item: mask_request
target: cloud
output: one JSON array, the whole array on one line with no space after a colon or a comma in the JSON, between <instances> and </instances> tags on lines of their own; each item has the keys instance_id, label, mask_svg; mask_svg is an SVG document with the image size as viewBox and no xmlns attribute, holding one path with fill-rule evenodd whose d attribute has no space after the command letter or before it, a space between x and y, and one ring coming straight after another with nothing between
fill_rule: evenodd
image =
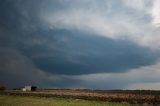
<instances>
[{"instance_id":1,"label":"cloud","mask_svg":"<svg viewBox=\"0 0 160 106\"><path fill-rule=\"evenodd\" d=\"M73 1L69 0L53 1L52 0L40 1L26 1L21 0L17 1L6 1L1 4L9 5L9 9L2 9L2 14L5 11L4 17L2 22L9 25L6 26L11 27L10 30L18 31L24 34L31 34L35 32L39 29L51 29L49 30L56 29L77 30L84 31L95 34L99 36L104 36L108 38L119 40L120 39L125 39L130 40L142 46L148 47L151 49L156 50L160 48L159 39L159 32L156 24L158 23L158 9L159 5L158 0L136 0L132 1L128 0L119 0L121 1L109 0L105 1L105 0L100 1L92 0L80 0ZM18 24L19 28L20 29L16 29ZM12 22L12 25L8 24ZM9 11L12 10L12 13ZM13 13L18 15L11 14Z\"/></svg>"},{"instance_id":2,"label":"cloud","mask_svg":"<svg viewBox=\"0 0 160 106\"><path fill-rule=\"evenodd\" d=\"M22 45L25 45L25 48L19 46L19 50L25 55L33 61L36 66L37 67L48 72L55 74L67 74L74 75L82 74L103 73L118 73L125 72L129 69L135 68L152 64L154 64L159 56L158 54L151 51L147 48L144 48L140 47L134 43L123 40L118 40L118 41L99 36L94 35L90 35L87 33L79 32L79 31L57 30L54 30L50 31L43 31L43 35L41 32L35 33L36 38L32 37L27 40L23 41ZM35 40L37 40L41 42L42 43L36 43L35 45ZM26 44L25 42L30 42ZM42 37L45 35L45 38Z\"/></svg>"},{"instance_id":3,"label":"cloud","mask_svg":"<svg viewBox=\"0 0 160 106\"><path fill-rule=\"evenodd\" d=\"M29 85L35 85L44 86L44 82L47 83L48 79L47 79L49 75L43 71L39 69L36 68L31 61L27 57L23 55L18 51L14 49L6 48L0 48L0 59L1 57L0 64L0 75L1 75L0 79L0 83L6 85L8 87L18 87L23 86L28 84Z\"/></svg>"},{"instance_id":4,"label":"cloud","mask_svg":"<svg viewBox=\"0 0 160 106\"><path fill-rule=\"evenodd\" d=\"M77 29L92 32L97 33L97 35L100 35L105 36L111 38L117 39L118 38L122 39L129 35L133 33L135 33L135 36L139 31L139 29L137 29L136 24L138 24L138 22L130 22L136 20L131 16L128 15L130 14L125 12L127 11L120 11L122 10L121 7L124 8L121 2L118 3L121 3L118 8L117 6L115 10L114 8L119 4L115 4L117 3L113 1L108 1L106 2L104 1L96 5L94 5L98 2L94 1L93 2L89 1L90 5L88 7L88 2L82 1L80 2L73 2L71 6L64 10L59 11L55 12L48 12L46 15L42 16L46 22L48 22L51 27L56 28L54 27L58 28ZM143 16L138 16L135 18L139 18ZM139 27L144 27L141 25L139 25ZM86 7L86 6L89 8L88 10ZM78 8L77 6L78 4Z\"/></svg>"},{"instance_id":5,"label":"cloud","mask_svg":"<svg viewBox=\"0 0 160 106\"><path fill-rule=\"evenodd\" d=\"M29 58L25 56L19 51L15 49L7 48L0 48L0 59L1 57L0 64L0 76L1 74L0 80L0 84L2 84L9 88L24 87L22 86L29 85L35 85L39 87L46 87L44 88L51 87L70 87L70 88L80 82L79 81L79 80L74 81L74 79L52 74L40 69L36 67L35 66L33 62ZM66 82L71 82L65 84L62 80L62 78L66 80Z\"/></svg>"},{"instance_id":6,"label":"cloud","mask_svg":"<svg viewBox=\"0 0 160 106\"><path fill-rule=\"evenodd\" d=\"M152 1L150 0L133 0L135 1L127 0L122 0L122 1L124 4L125 5L130 8L140 11L144 11L143 12L145 11L146 13L152 4Z\"/></svg>"},{"instance_id":7,"label":"cloud","mask_svg":"<svg viewBox=\"0 0 160 106\"><path fill-rule=\"evenodd\" d=\"M69 74L71 75L99 73L115 73L126 72L127 70L147 65L154 64L159 56L157 52L151 51L148 48L139 46L139 42L138 44L133 41L128 39L128 37L135 40L140 41L145 44L147 43L149 46L153 44L158 43L158 32L154 35L155 38L145 35L143 39L139 36L137 34L142 32L143 33L149 30L148 26L150 25L147 18L149 17L146 11L141 15L141 11L134 8L134 9L129 6L122 1L114 2L116 1L101 1L101 2L86 0L88 1L79 1L79 0L71 2L70 0L64 1L49 1L51 0L44 1L39 1L38 5L36 1L20 1L5 1L1 8L4 8L2 13L4 17L1 17L1 23L3 23L1 32L1 38L3 38L1 45L4 47L13 48L19 51L33 62L37 68L53 74ZM144 4L140 6L141 8L147 6ZM5 5L9 5L9 7L5 9ZM13 13L17 14L16 17ZM132 3L136 5L136 2ZM140 21L139 18L143 18ZM63 5L67 3L67 5ZM32 10L31 12L30 7Z\"/></svg>"},{"instance_id":8,"label":"cloud","mask_svg":"<svg viewBox=\"0 0 160 106\"><path fill-rule=\"evenodd\" d=\"M99 2L95 1L85 1L81 0L83 1L75 1L71 3L71 2L67 1L70 5L66 5L65 9L58 10L53 12L52 11L45 13L46 14L41 17L44 19L44 22L48 23L51 29L57 28L60 29L77 29L82 31L86 31L92 33L97 33L95 34L115 39L128 39L135 42L141 46L144 46L149 47L152 49L159 49L159 36L154 36L156 28L151 24L156 22L155 21L155 17L158 17L156 14L158 14L158 3L152 3L155 1L145 0L136 0L131 2L130 4L130 0L113 1L103 1ZM61 2L62 6L64 2ZM153 13L150 12L153 10ZM154 39L158 39L158 41L156 40Z\"/></svg>"},{"instance_id":9,"label":"cloud","mask_svg":"<svg viewBox=\"0 0 160 106\"><path fill-rule=\"evenodd\" d=\"M154 65L146 66L135 69L133 69L125 73L109 73L99 74L81 75L76 75L72 76L68 75L60 75L57 77L61 79L61 81L59 82L63 83L65 82L66 86L67 84L69 88L78 88L79 86L83 88L98 89L135 89L155 90L157 90L160 88L159 84L160 78L159 79L160 72L159 70L160 64L159 62ZM71 80L78 83L77 84L75 83L71 84L73 83L67 82ZM63 85L62 87L64 87Z\"/></svg>"},{"instance_id":10,"label":"cloud","mask_svg":"<svg viewBox=\"0 0 160 106\"><path fill-rule=\"evenodd\" d=\"M159 27L160 23L160 8L159 4L160 6L160 1L158 0L154 0L152 12L153 22L152 21L153 25L156 25L154 26Z\"/></svg>"},{"instance_id":11,"label":"cloud","mask_svg":"<svg viewBox=\"0 0 160 106\"><path fill-rule=\"evenodd\" d=\"M42 86L71 87L93 88L108 89L125 88L123 89L131 88L135 88L136 85L148 88L149 84L154 83L156 86L159 82L159 62L160 32L158 24L159 22L159 0L133 0L135 1L127 0L103 0L99 1L95 0L44 0L26 0L28 1L20 0L4 0L6 1L0 1L0 59L0 82L6 83L7 85L14 86L19 86L23 84L34 84Z\"/></svg>"},{"instance_id":12,"label":"cloud","mask_svg":"<svg viewBox=\"0 0 160 106\"><path fill-rule=\"evenodd\" d=\"M8 86L13 87L21 86L29 84L30 85L35 85L43 87L47 87L68 88L82 88L103 89L158 89L160 70L159 72L160 64L158 61L155 65L144 66L136 69L132 69L124 73L102 73L83 75L63 75L57 74L57 75L49 73L36 67L35 66L31 60L18 51L13 49L5 48L1 48L0 53L1 62L0 60L1 67L0 68L0 73L1 77L0 78L0 82L3 83Z\"/></svg>"}]
</instances>

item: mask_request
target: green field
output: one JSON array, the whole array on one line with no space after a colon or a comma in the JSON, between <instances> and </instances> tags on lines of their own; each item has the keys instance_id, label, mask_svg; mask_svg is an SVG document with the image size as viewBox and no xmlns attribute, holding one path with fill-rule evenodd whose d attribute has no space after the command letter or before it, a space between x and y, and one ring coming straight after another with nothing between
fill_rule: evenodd
<instances>
[{"instance_id":1,"label":"green field","mask_svg":"<svg viewBox=\"0 0 160 106\"><path fill-rule=\"evenodd\" d=\"M0 106L132 106L134 105L130 105L126 103L113 103L107 102L93 101L81 100L77 99L73 99L57 98L50 98L38 97L22 96L12 96L0 95Z\"/></svg>"}]
</instances>

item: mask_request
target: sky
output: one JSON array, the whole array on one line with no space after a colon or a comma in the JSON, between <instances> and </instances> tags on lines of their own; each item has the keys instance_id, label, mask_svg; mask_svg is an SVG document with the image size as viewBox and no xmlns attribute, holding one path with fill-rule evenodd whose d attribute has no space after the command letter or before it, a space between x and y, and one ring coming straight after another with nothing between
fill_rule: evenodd
<instances>
[{"instance_id":1,"label":"sky","mask_svg":"<svg viewBox=\"0 0 160 106\"><path fill-rule=\"evenodd\" d=\"M127 89L136 90L134 89L156 90L160 90L160 0L0 0L0 85L4 85L11 88L19 87L27 85L34 85L45 88L75 88L98 89Z\"/></svg>"}]
</instances>

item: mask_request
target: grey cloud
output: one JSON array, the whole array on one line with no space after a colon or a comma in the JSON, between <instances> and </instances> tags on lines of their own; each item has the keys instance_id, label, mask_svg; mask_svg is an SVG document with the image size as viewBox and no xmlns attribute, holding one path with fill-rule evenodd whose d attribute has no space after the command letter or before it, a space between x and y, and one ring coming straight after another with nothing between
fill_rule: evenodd
<instances>
[{"instance_id":1,"label":"grey cloud","mask_svg":"<svg viewBox=\"0 0 160 106\"><path fill-rule=\"evenodd\" d=\"M99 73L118 73L125 72L130 69L148 65L153 64L157 61L158 54L151 51L147 48L141 47L132 42L131 42L124 40L113 40L102 37L91 35L87 33L77 31L57 30L53 30L49 31L43 31L43 33L37 33L38 36L34 35L37 37L31 37L29 41L27 40L31 45L25 44L25 48L21 47L18 49L20 50L33 61L36 66L41 69L54 74L67 74L71 75ZM34 40L37 40L35 39L41 40L39 41L43 40L46 42L41 42L42 44L37 43L37 45L35 45ZM42 37L45 36L45 38Z\"/></svg>"},{"instance_id":2,"label":"grey cloud","mask_svg":"<svg viewBox=\"0 0 160 106\"><path fill-rule=\"evenodd\" d=\"M0 74L0 82L10 86L20 86L24 84L34 84L44 86L69 87L80 87L95 88L98 86L101 88L111 89L116 88L122 88L129 83L140 82L159 81L159 79L150 78L148 74L144 79L137 78L133 78L129 81L129 77L117 76L119 82L110 77L114 77L117 74L123 74L127 73L131 70L146 66L155 64L159 59L159 51L153 51L147 46L139 45L149 39L148 45L156 46L154 41L158 41L157 36L153 37L147 34L151 24L152 18L147 12L149 8L144 8L149 5L145 3L145 7L136 9L133 5L131 7L124 3L123 0L118 1L108 0L108 2L102 1L78 0L74 1L68 0L25 0L0 0ZM82 79L84 78L79 76L94 74L97 75L96 73L115 74L103 79L96 79L92 81L87 81L94 77ZM51 23L56 20L55 17L62 20ZM113 35L109 35L108 31L113 31ZM117 37L121 39L111 39ZM71 28L70 24L75 25ZM47 21L48 18L53 21ZM105 37L101 35L105 33ZM144 37L146 33L148 37ZM109 87L104 84L109 84ZM158 35L159 31L155 34ZM142 37L138 35L139 33ZM63 16L65 17L58 17Z\"/></svg>"},{"instance_id":3,"label":"grey cloud","mask_svg":"<svg viewBox=\"0 0 160 106\"><path fill-rule=\"evenodd\" d=\"M0 66L0 76L1 74L0 80L0 84L3 84L7 86L8 87L12 87L23 86L27 84L30 85L37 85L41 86L45 83L43 81L47 82L47 73L46 73L41 70L37 69L27 57L23 55L18 51L13 49L7 48L0 48L0 59L1 57Z\"/></svg>"},{"instance_id":4,"label":"grey cloud","mask_svg":"<svg viewBox=\"0 0 160 106\"><path fill-rule=\"evenodd\" d=\"M60 79L61 83L65 83L67 85L71 85L67 87L71 87L76 88L80 86L81 88L98 89L139 89L156 90L160 88L159 83L160 79L159 77L160 73L159 68L160 67L159 65L160 63L159 62L153 65L146 66L131 70L125 73L109 73L97 74L83 75L79 75L69 76L71 75L64 76L60 75L58 76L61 80ZM74 81L73 85L70 83L69 82L70 80ZM157 85L156 86L156 87L153 86ZM78 83L75 83L76 82Z\"/></svg>"}]
</instances>

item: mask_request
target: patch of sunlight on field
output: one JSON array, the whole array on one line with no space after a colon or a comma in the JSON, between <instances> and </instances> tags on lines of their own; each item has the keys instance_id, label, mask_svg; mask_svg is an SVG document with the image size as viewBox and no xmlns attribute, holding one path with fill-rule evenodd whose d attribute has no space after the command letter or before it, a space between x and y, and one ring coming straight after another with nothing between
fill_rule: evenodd
<instances>
[{"instance_id":1,"label":"patch of sunlight on field","mask_svg":"<svg viewBox=\"0 0 160 106\"><path fill-rule=\"evenodd\" d=\"M50 98L38 97L22 96L12 96L0 95L0 106L132 106L126 103L117 103L105 102L95 101L91 101L76 99L72 99L56 98Z\"/></svg>"}]
</instances>

